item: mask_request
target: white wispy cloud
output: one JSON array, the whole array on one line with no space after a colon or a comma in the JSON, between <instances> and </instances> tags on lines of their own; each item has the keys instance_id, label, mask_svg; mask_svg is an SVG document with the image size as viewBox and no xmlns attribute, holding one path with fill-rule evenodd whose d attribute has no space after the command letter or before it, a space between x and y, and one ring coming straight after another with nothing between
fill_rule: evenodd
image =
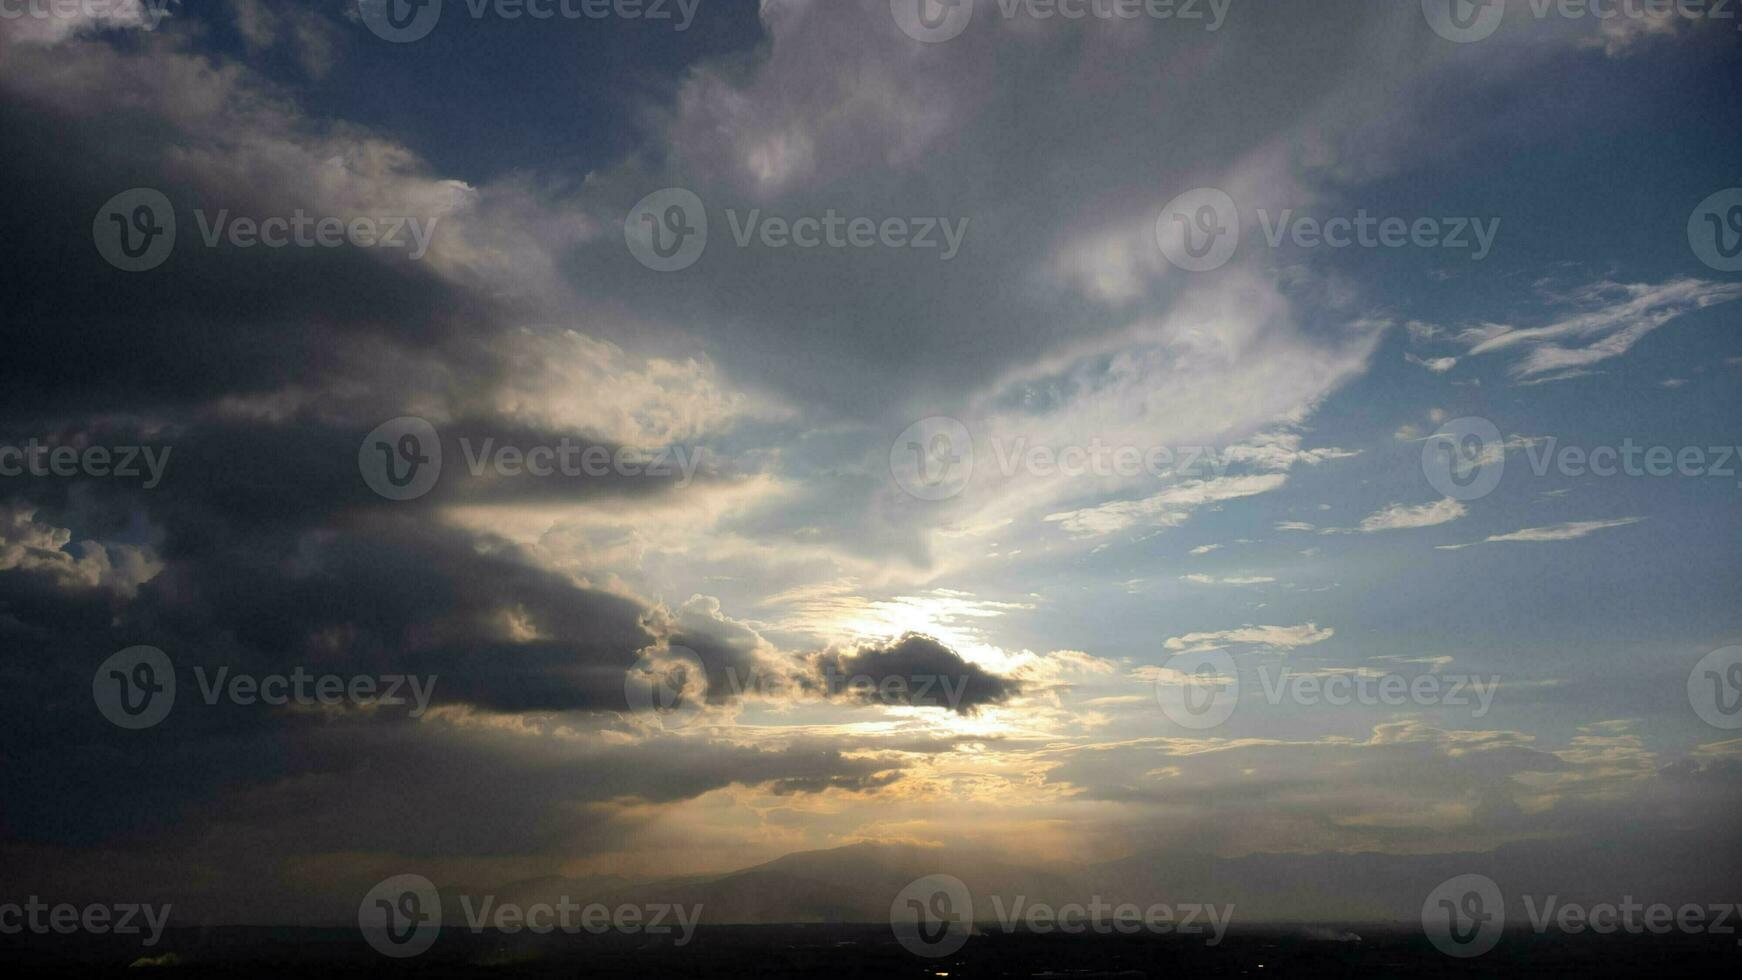
<instances>
[{"instance_id":1,"label":"white wispy cloud","mask_svg":"<svg viewBox=\"0 0 1742 980\"><path fill-rule=\"evenodd\" d=\"M1459 550L1485 543L1510 542L1552 542L1579 539L1601 530L1638 524L1645 519L1640 517L1601 521L1573 522L1543 527L1523 529L1515 532L1487 537L1483 541L1464 544L1438 546L1438 550Z\"/></svg>"},{"instance_id":2,"label":"white wispy cloud","mask_svg":"<svg viewBox=\"0 0 1742 980\"><path fill-rule=\"evenodd\" d=\"M1449 497L1429 504L1415 505L1395 504L1371 515L1364 519L1357 530L1363 533L1393 530L1423 528L1449 523L1466 515L1468 510L1461 501Z\"/></svg>"},{"instance_id":3,"label":"white wispy cloud","mask_svg":"<svg viewBox=\"0 0 1742 980\"><path fill-rule=\"evenodd\" d=\"M1286 483L1287 475L1278 473L1198 480L1187 482L1140 500L1111 502L1094 507L1048 515L1045 521L1059 524L1068 533L1080 536L1108 534L1137 525L1178 527L1198 508L1208 504L1256 495L1277 489Z\"/></svg>"},{"instance_id":4,"label":"white wispy cloud","mask_svg":"<svg viewBox=\"0 0 1742 980\"><path fill-rule=\"evenodd\" d=\"M1472 356L1526 346L1528 353L1508 370L1515 379L1562 380L1586 375L1591 365L1624 354L1644 336L1687 313L1742 298L1742 283L1723 283L1691 278L1682 278L1658 284L1635 283L1625 284L1606 280L1588 285L1563 296L1553 296L1573 309L1545 326L1519 329L1505 324L1487 324L1462 330L1455 339L1466 344Z\"/></svg>"},{"instance_id":5,"label":"white wispy cloud","mask_svg":"<svg viewBox=\"0 0 1742 980\"><path fill-rule=\"evenodd\" d=\"M1248 625L1223 631L1191 633L1169 639L1164 643L1167 650L1177 652L1199 652L1220 649L1233 644L1260 646L1273 649L1285 650L1317 644L1334 637L1334 629L1309 622L1294 626L1258 626Z\"/></svg>"},{"instance_id":6,"label":"white wispy cloud","mask_svg":"<svg viewBox=\"0 0 1742 980\"><path fill-rule=\"evenodd\" d=\"M1277 580L1273 577L1261 576L1228 576L1220 577L1202 574L1190 574L1181 577L1182 581L1203 585L1245 586L1273 583Z\"/></svg>"},{"instance_id":7,"label":"white wispy cloud","mask_svg":"<svg viewBox=\"0 0 1742 980\"><path fill-rule=\"evenodd\" d=\"M1406 353L1405 358L1408 363L1421 366L1434 373L1445 373L1455 367L1460 360L1455 357L1421 358L1413 354Z\"/></svg>"},{"instance_id":8,"label":"white wispy cloud","mask_svg":"<svg viewBox=\"0 0 1742 980\"><path fill-rule=\"evenodd\" d=\"M1299 433L1290 431L1269 431L1259 433L1239 444L1229 447L1222 455L1224 464L1241 463L1265 470L1285 471L1297 464L1313 466L1326 462L1350 458L1360 455L1360 451L1333 447L1307 449L1302 447L1303 438Z\"/></svg>"},{"instance_id":9,"label":"white wispy cloud","mask_svg":"<svg viewBox=\"0 0 1742 980\"><path fill-rule=\"evenodd\" d=\"M1426 342L1434 339L1444 333L1444 329L1439 326L1421 321L1409 321L1404 326L1414 342Z\"/></svg>"},{"instance_id":10,"label":"white wispy cloud","mask_svg":"<svg viewBox=\"0 0 1742 980\"><path fill-rule=\"evenodd\" d=\"M1467 456L1460 452L1454 455L1452 462L1453 471L1460 479L1478 470L1502 462L1508 453L1530 450L1551 440L1546 437L1529 437L1514 433L1497 443L1489 442L1483 444L1475 454Z\"/></svg>"}]
</instances>

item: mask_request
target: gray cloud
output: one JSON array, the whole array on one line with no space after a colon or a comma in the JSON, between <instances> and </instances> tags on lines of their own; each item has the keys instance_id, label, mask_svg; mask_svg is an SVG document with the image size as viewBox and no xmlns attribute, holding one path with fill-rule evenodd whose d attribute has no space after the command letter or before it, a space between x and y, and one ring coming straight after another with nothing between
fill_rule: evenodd
<instances>
[{"instance_id":1,"label":"gray cloud","mask_svg":"<svg viewBox=\"0 0 1742 980\"><path fill-rule=\"evenodd\" d=\"M999 676L969 661L931 637L910 633L886 645L863 645L847 650L830 650L811 657L812 681L826 696L873 704L939 707L970 715L983 706L1005 703L1022 691L1021 681Z\"/></svg>"}]
</instances>

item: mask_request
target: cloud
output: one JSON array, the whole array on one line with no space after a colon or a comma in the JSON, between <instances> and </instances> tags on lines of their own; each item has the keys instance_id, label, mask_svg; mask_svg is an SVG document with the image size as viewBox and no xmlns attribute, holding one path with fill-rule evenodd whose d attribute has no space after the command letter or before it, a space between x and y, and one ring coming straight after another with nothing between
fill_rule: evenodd
<instances>
[{"instance_id":1,"label":"cloud","mask_svg":"<svg viewBox=\"0 0 1742 980\"><path fill-rule=\"evenodd\" d=\"M1357 530L1363 533L1431 527L1456 520L1466 515L1467 510L1463 503L1453 498L1445 498L1439 501L1415 506L1396 504L1365 517Z\"/></svg>"},{"instance_id":2,"label":"cloud","mask_svg":"<svg viewBox=\"0 0 1742 980\"><path fill-rule=\"evenodd\" d=\"M985 706L1005 703L1022 691L1021 681L993 674L930 637L910 633L887 645L865 645L849 650L832 650L813 656L811 680L826 696L871 704L945 708L960 714L971 714Z\"/></svg>"},{"instance_id":3,"label":"cloud","mask_svg":"<svg viewBox=\"0 0 1742 980\"><path fill-rule=\"evenodd\" d=\"M1713 17L1701 18L1684 14L1685 8L1700 12L1702 7L1686 8L1644 4L1629 9L1625 16L1597 17L1598 36L1580 39L1580 47L1599 47L1608 57L1617 58L1628 53L1648 38L1673 36L1682 29L1694 27L1701 19L1723 24L1727 19L1717 15L1718 7L1712 7Z\"/></svg>"},{"instance_id":4,"label":"cloud","mask_svg":"<svg viewBox=\"0 0 1742 980\"><path fill-rule=\"evenodd\" d=\"M332 68L341 39L336 24L314 11L294 5L287 8L265 0L230 0L237 26L251 55L258 55L282 42L290 46L303 69L311 78L322 78Z\"/></svg>"},{"instance_id":5,"label":"cloud","mask_svg":"<svg viewBox=\"0 0 1742 980\"><path fill-rule=\"evenodd\" d=\"M1331 627L1320 628L1314 622L1290 627L1272 626L1247 626L1223 631L1191 633L1167 639L1164 645L1167 650L1177 653L1190 653L1221 649L1231 644L1250 645L1278 651L1284 651L1320 643L1333 637L1336 633Z\"/></svg>"},{"instance_id":6,"label":"cloud","mask_svg":"<svg viewBox=\"0 0 1742 980\"><path fill-rule=\"evenodd\" d=\"M15 503L10 506L0 505L0 572L15 571L45 575L64 588L86 588L107 590L122 598L132 598L143 584L152 580L165 566L150 547L134 544L88 540L73 544L73 530L38 521L35 507Z\"/></svg>"},{"instance_id":7,"label":"cloud","mask_svg":"<svg viewBox=\"0 0 1742 980\"><path fill-rule=\"evenodd\" d=\"M571 330L544 332L520 329L503 337L505 378L497 391L495 408L502 416L550 431L575 431L634 447L659 448L716 437L747 418L778 418L785 413L768 403L754 404L747 394L729 388L712 362L703 357L635 357L616 344Z\"/></svg>"},{"instance_id":8,"label":"cloud","mask_svg":"<svg viewBox=\"0 0 1742 980\"><path fill-rule=\"evenodd\" d=\"M1421 366L1434 373L1444 373L1449 371L1457 365L1459 358L1451 357L1443 357L1424 359L1406 352L1405 359L1409 363Z\"/></svg>"},{"instance_id":9,"label":"cloud","mask_svg":"<svg viewBox=\"0 0 1742 980\"><path fill-rule=\"evenodd\" d=\"M1656 284L1600 281L1551 299L1569 310L1542 327L1518 328L1498 323L1463 329L1455 338L1468 346L1470 357L1524 347L1524 356L1512 364L1509 374L1516 379L1540 382L1587 376L1590 366L1624 354L1647 334L1689 313L1742 298L1742 284L1713 282L1689 277Z\"/></svg>"},{"instance_id":10,"label":"cloud","mask_svg":"<svg viewBox=\"0 0 1742 980\"><path fill-rule=\"evenodd\" d=\"M1222 577L1200 574L1181 575L1181 580L1195 584L1209 585L1244 586L1273 583L1277 580L1273 577L1259 576L1226 576Z\"/></svg>"},{"instance_id":11,"label":"cloud","mask_svg":"<svg viewBox=\"0 0 1742 980\"><path fill-rule=\"evenodd\" d=\"M1515 532L1487 537L1483 541L1466 544L1437 546L1438 550L1459 550L1485 543L1510 542L1554 542L1580 539L1601 530L1638 524L1646 518L1634 517L1613 520L1573 522L1545 527L1523 529Z\"/></svg>"},{"instance_id":12,"label":"cloud","mask_svg":"<svg viewBox=\"0 0 1742 980\"><path fill-rule=\"evenodd\" d=\"M1411 320L1406 323L1405 327L1411 339L1418 343L1424 343L1432 340L1444 334L1445 330L1439 326L1421 321Z\"/></svg>"},{"instance_id":13,"label":"cloud","mask_svg":"<svg viewBox=\"0 0 1742 980\"><path fill-rule=\"evenodd\" d=\"M1272 430L1258 433L1218 454L1211 451L1204 456L1218 475L1211 479L1187 480L1142 500L1118 500L1069 512L1049 513L1045 520L1063 526L1065 531L1076 536L1100 536L1136 526L1179 527L1199 508L1272 491L1287 484L1287 472L1297 465L1312 467L1335 460L1346 460L1360 453L1336 447L1302 448L1300 433L1287 430ZM1271 471L1230 477L1222 471L1236 465Z\"/></svg>"},{"instance_id":14,"label":"cloud","mask_svg":"<svg viewBox=\"0 0 1742 980\"><path fill-rule=\"evenodd\" d=\"M107 0L107 2L59 3L44 2L10 7L7 16L0 20L0 47L11 41L44 46L53 46L74 38L107 30L154 30L169 12L169 5L180 0Z\"/></svg>"},{"instance_id":15,"label":"cloud","mask_svg":"<svg viewBox=\"0 0 1742 980\"><path fill-rule=\"evenodd\" d=\"M1111 502L1094 507L1048 515L1045 521L1059 524L1068 533L1079 536L1105 535L1134 526L1176 527L1182 524L1199 508L1209 504L1251 496L1275 490L1287 482L1285 474L1264 474L1191 481L1140 500Z\"/></svg>"},{"instance_id":16,"label":"cloud","mask_svg":"<svg viewBox=\"0 0 1742 980\"><path fill-rule=\"evenodd\" d=\"M1223 464L1247 464L1260 469L1275 471L1286 471L1298 464L1318 466L1324 463L1352 458L1360 455L1360 451L1335 447L1303 448L1303 437L1300 433L1286 430L1272 430L1259 433L1225 450L1222 455Z\"/></svg>"}]
</instances>

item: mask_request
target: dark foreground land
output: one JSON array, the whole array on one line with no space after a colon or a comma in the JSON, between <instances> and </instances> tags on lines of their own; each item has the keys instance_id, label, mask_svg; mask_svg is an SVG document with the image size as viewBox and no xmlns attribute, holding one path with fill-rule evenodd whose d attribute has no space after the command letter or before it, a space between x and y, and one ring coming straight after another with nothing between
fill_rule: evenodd
<instances>
[{"instance_id":1,"label":"dark foreground land","mask_svg":"<svg viewBox=\"0 0 1742 980\"><path fill-rule=\"evenodd\" d=\"M920 959L896 944L888 926L794 926L702 927L686 947L644 936L505 935L448 930L428 953L406 961L382 958L352 930L228 928L169 930L156 947L79 937L0 936L0 960L12 975L56 977L355 977L654 978L723 977L890 978L1052 978L1080 980L1108 977L1516 976L1547 977L1736 976L1742 953L1735 936L1683 935L1537 935L1527 931L1510 931L1491 953L1463 961L1442 955L1418 932L1399 926L1249 928L1230 932L1217 947L1177 936L982 934L949 958Z\"/></svg>"}]
</instances>

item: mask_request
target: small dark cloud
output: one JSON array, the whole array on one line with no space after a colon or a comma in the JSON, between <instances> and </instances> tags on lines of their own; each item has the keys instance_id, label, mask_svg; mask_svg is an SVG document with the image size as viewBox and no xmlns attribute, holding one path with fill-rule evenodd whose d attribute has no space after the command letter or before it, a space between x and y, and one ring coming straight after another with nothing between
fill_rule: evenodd
<instances>
[{"instance_id":1,"label":"small dark cloud","mask_svg":"<svg viewBox=\"0 0 1742 980\"><path fill-rule=\"evenodd\" d=\"M1020 681L992 673L968 661L934 638L911 632L888 645L864 645L849 651L831 650L813 656L813 682L827 697L853 700L859 703L947 708L960 714L973 714L982 706L1007 702L1023 689Z\"/></svg>"}]
</instances>

